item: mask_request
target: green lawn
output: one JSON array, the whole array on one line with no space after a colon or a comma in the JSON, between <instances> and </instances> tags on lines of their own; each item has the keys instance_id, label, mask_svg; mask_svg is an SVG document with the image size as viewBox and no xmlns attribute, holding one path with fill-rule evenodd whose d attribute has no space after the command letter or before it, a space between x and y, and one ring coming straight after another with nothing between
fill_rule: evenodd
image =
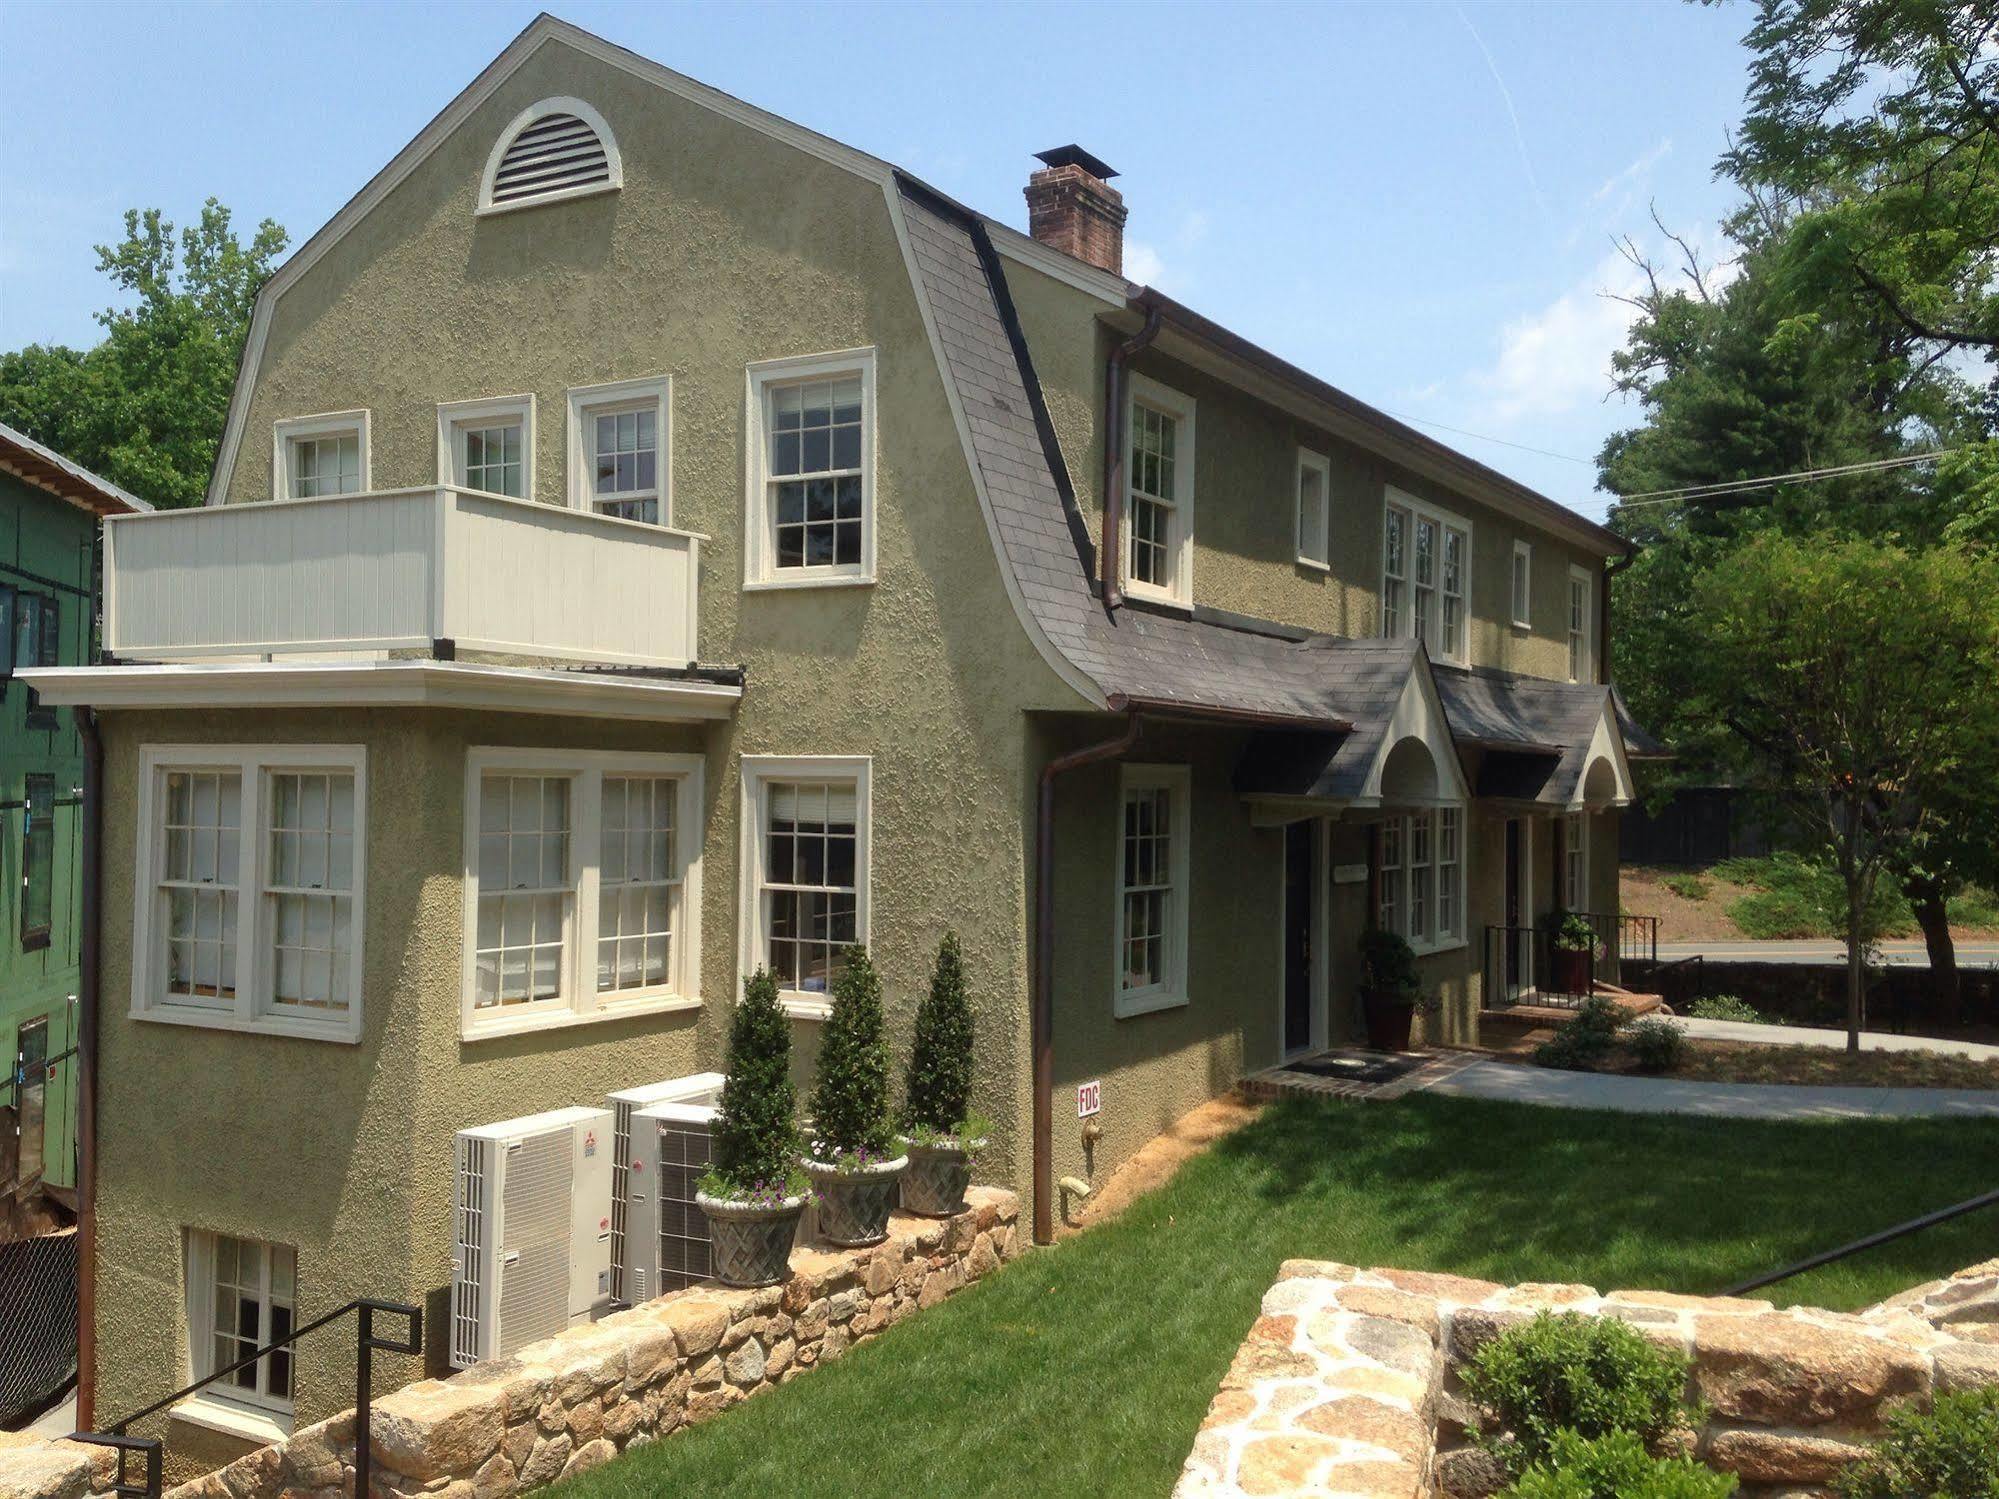
<instances>
[{"instance_id":1,"label":"green lawn","mask_svg":"<svg viewBox=\"0 0 1999 1499\"><path fill-rule=\"evenodd\" d=\"M638 1451L564 1486L565 1499L664 1494L944 1496L1035 1493L1166 1496L1208 1403L1281 1260L1296 1256L1454 1271L1505 1281L1540 1280L1706 1292L1999 1183L1999 1121L1772 1123L1579 1113L1417 1096L1392 1104L1283 1104L1221 1144L1115 1222L1023 1259L952 1301L912 1318L822 1369L711 1422ZM1774 1298L1851 1309L1995 1253L1999 1218L1986 1211L1775 1288Z\"/></svg>"}]
</instances>

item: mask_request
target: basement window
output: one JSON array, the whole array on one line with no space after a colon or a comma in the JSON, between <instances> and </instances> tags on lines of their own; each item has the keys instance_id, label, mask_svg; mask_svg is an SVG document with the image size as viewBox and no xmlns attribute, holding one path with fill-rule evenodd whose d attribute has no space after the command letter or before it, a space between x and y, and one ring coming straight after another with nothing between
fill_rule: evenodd
<instances>
[{"instance_id":1,"label":"basement window","mask_svg":"<svg viewBox=\"0 0 1999 1499\"><path fill-rule=\"evenodd\" d=\"M186 1232L186 1306L190 1369L195 1380L217 1374L274 1342L290 1336L296 1326L297 1254L293 1247L191 1229ZM178 1418L252 1440L268 1440L291 1433L294 1387L294 1349L278 1349L222 1377L173 1410Z\"/></svg>"}]
</instances>

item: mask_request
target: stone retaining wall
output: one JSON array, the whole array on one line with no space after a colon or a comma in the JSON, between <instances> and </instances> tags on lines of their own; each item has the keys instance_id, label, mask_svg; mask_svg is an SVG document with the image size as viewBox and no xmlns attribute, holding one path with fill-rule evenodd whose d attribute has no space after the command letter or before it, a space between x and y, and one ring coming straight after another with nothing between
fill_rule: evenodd
<instances>
[{"instance_id":1,"label":"stone retaining wall","mask_svg":"<svg viewBox=\"0 0 1999 1499\"><path fill-rule=\"evenodd\" d=\"M1999 1259L1850 1315L1800 1307L1779 1312L1766 1300L1701 1298L1646 1291L1600 1293L1586 1285L1511 1286L1444 1275L1308 1261L1287 1261L1210 1407L1175 1492L1176 1499L1332 1494L1402 1499L1486 1495L1502 1482L1493 1464L1466 1439L1473 1412L1460 1393L1456 1369L1498 1332L1548 1310L1617 1318L1693 1362L1688 1391L1711 1411L1691 1448L1707 1465L1739 1475L1744 1499L1817 1499L1895 1408L1963 1387L1999 1383Z\"/></svg>"},{"instance_id":2,"label":"stone retaining wall","mask_svg":"<svg viewBox=\"0 0 1999 1499\"><path fill-rule=\"evenodd\" d=\"M503 1499L593 1467L799 1376L914 1312L938 1304L1024 1249L1012 1192L973 1187L966 1212L942 1222L895 1215L887 1242L870 1250L794 1252L789 1282L755 1292L702 1287L669 1295L444 1379L417 1383L375 1401L371 1423L374 1491L388 1499L431 1493L447 1499ZM167 1493L174 1499L330 1499L353 1490L353 1411L349 1410ZM112 1458L106 1449L0 1435L0 1499L84 1499L110 1490Z\"/></svg>"}]
</instances>

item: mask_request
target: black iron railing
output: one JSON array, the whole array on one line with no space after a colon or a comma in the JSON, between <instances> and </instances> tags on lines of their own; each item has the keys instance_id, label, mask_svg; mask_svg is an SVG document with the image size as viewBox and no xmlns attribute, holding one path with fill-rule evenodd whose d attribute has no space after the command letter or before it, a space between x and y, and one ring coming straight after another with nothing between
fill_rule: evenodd
<instances>
[{"instance_id":1,"label":"black iron railing","mask_svg":"<svg viewBox=\"0 0 1999 1499\"><path fill-rule=\"evenodd\" d=\"M137 1438L126 1434L130 1426L173 1406L205 1388L253 1366L273 1352L293 1346L301 1338L353 1313L356 1317L355 1481L353 1491L357 1498L370 1493L372 1457L369 1436L371 1420L373 1354L379 1352L418 1355L422 1345L422 1313L419 1307L361 1297L340 1307L191 1384L119 1420L102 1431L72 1433L70 1440L108 1446L118 1451L118 1462L112 1493L123 1499L157 1499L161 1492L163 1442L157 1438ZM397 1340L376 1335L373 1320L378 1312L407 1318L407 1336ZM127 1482L126 1458L134 1452L143 1456L145 1465L142 1482Z\"/></svg>"},{"instance_id":2,"label":"black iron railing","mask_svg":"<svg viewBox=\"0 0 1999 1499\"><path fill-rule=\"evenodd\" d=\"M1598 967L1593 952L1572 955L1557 952L1549 932L1537 927L1488 925L1486 932L1484 1009L1498 1010L1524 1004L1558 1008L1578 1008L1592 991Z\"/></svg>"},{"instance_id":3,"label":"black iron railing","mask_svg":"<svg viewBox=\"0 0 1999 1499\"><path fill-rule=\"evenodd\" d=\"M1705 971L1705 954L1698 953L1651 966L1645 982L1669 1004L1680 1006L1708 996L1708 986Z\"/></svg>"},{"instance_id":4,"label":"black iron railing","mask_svg":"<svg viewBox=\"0 0 1999 1499\"><path fill-rule=\"evenodd\" d=\"M1736 1283L1717 1293L1722 1296L1740 1296L1862 1252L1906 1237L1972 1212L1999 1205L1999 1190L1994 1190L1893 1226L1762 1275Z\"/></svg>"}]
</instances>

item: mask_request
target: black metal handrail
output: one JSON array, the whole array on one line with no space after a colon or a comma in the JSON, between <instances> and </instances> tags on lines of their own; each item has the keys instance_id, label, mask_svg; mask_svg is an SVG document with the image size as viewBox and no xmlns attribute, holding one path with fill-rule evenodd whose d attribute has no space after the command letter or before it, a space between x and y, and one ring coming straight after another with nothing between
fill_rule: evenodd
<instances>
[{"instance_id":1,"label":"black metal handrail","mask_svg":"<svg viewBox=\"0 0 1999 1499\"><path fill-rule=\"evenodd\" d=\"M1740 1296L1856 1254L1900 1239L1972 1212L1999 1204L1999 1188L1950 1206L1901 1223L1799 1261L1772 1272L1737 1283L1717 1293L1725 1297Z\"/></svg>"},{"instance_id":2,"label":"black metal handrail","mask_svg":"<svg viewBox=\"0 0 1999 1499\"><path fill-rule=\"evenodd\" d=\"M1588 961L1587 980L1579 989L1557 987L1555 949L1550 933L1543 927L1492 925L1486 926L1485 987L1482 1008L1501 1011L1525 1003L1551 1008L1578 1009L1594 991L1598 967L1594 953L1584 954Z\"/></svg>"},{"instance_id":3,"label":"black metal handrail","mask_svg":"<svg viewBox=\"0 0 1999 1499\"><path fill-rule=\"evenodd\" d=\"M378 1351L412 1355L420 1353L422 1342L422 1311L417 1306L359 1297L300 1327L182 1389L125 1416L102 1431L71 1433L70 1440L108 1446L118 1450L118 1463L112 1492L122 1499L158 1499L161 1489L163 1442L158 1438L132 1438L127 1428L244 1369L351 1313L356 1314L355 1496L368 1495L372 1466L370 1440L373 1354ZM374 1317L379 1311L407 1318L407 1336L401 1340L378 1337L374 1331ZM143 1485L127 1483L125 1459L131 1451L145 1454L146 1474Z\"/></svg>"},{"instance_id":4,"label":"black metal handrail","mask_svg":"<svg viewBox=\"0 0 1999 1499\"><path fill-rule=\"evenodd\" d=\"M1692 985L1693 997L1697 999L1706 998L1708 993L1704 953L1696 953L1661 963L1655 963L1649 970L1645 982L1651 984L1659 995L1670 1002L1679 1002L1682 996L1668 992L1669 977L1691 970L1694 976Z\"/></svg>"}]
</instances>

